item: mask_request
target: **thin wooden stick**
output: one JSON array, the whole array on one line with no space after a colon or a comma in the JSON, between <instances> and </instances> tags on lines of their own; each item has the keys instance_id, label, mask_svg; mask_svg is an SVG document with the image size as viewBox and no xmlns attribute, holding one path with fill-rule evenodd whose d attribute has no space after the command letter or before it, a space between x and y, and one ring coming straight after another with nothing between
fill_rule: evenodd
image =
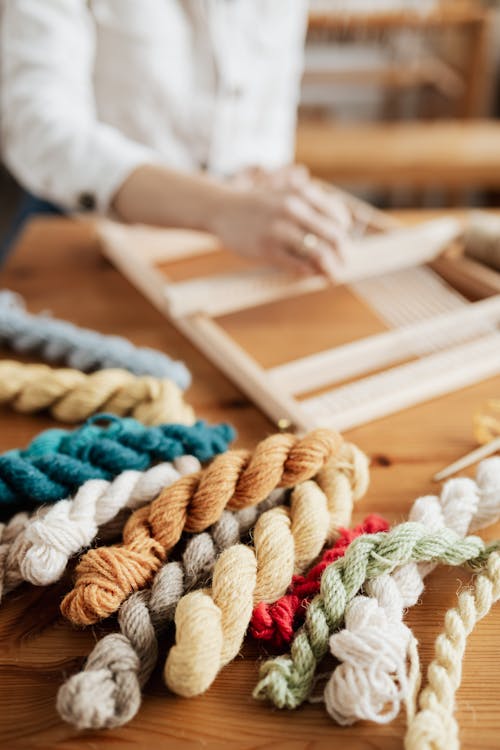
<instances>
[{"instance_id":1,"label":"thin wooden stick","mask_svg":"<svg viewBox=\"0 0 500 750\"><path fill-rule=\"evenodd\" d=\"M466 468L499 451L500 451L500 436L482 446L481 446L467 454L435 474L433 478L434 481L441 481Z\"/></svg>"}]
</instances>

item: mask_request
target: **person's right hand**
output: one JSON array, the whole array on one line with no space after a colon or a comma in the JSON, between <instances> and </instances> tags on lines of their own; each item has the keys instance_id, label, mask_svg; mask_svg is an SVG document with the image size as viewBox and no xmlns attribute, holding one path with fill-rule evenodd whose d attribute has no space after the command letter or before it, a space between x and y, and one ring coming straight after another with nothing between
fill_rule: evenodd
<instances>
[{"instance_id":1,"label":"person's right hand","mask_svg":"<svg viewBox=\"0 0 500 750\"><path fill-rule=\"evenodd\" d=\"M262 261L301 274L322 273L334 281L339 266L342 262L342 253L351 219L350 212L340 197L333 192L327 191L311 180L306 170L295 167L269 173L261 170L250 171L238 177L231 183L232 191L227 191L212 218L213 231L217 234L224 246L245 257Z\"/></svg>"}]
</instances>

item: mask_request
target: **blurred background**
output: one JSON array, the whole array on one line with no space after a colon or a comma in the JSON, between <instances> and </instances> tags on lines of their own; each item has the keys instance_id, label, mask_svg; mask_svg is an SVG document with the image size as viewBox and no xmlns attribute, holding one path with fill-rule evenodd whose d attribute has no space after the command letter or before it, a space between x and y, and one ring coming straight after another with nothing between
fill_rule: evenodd
<instances>
[{"instance_id":1,"label":"blurred background","mask_svg":"<svg viewBox=\"0 0 500 750\"><path fill-rule=\"evenodd\" d=\"M313 174L341 185L381 207L499 206L500 198L500 1L484 0L311 0L309 26L297 137L297 160L307 165ZM19 190L4 168L0 168L0 236L7 230L19 198Z\"/></svg>"},{"instance_id":2,"label":"blurred background","mask_svg":"<svg viewBox=\"0 0 500 750\"><path fill-rule=\"evenodd\" d=\"M500 3L482 0L312 0L297 140L297 159L307 164L313 173L352 189L382 207L432 207L466 205L499 205L500 193Z\"/></svg>"}]
</instances>

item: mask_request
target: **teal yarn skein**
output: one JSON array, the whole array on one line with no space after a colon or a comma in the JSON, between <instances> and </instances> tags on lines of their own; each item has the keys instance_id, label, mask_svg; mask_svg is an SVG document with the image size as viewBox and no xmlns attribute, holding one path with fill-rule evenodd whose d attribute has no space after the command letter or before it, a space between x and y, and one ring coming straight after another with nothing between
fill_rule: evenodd
<instances>
[{"instance_id":1,"label":"teal yarn skein","mask_svg":"<svg viewBox=\"0 0 500 750\"><path fill-rule=\"evenodd\" d=\"M179 456L189 454L204 462L225 451L236 435L232 427L223 423L212 427L201 420L190 426L175 424L167 424L148 428L132 418L121 418L111 415L101 414L93 417L81 427L73 431L58 429L47 430L35 438L26 449L10 451L0 456L0 516L7 517L14 511L28 509L43 503L51 503L68 496L87 480L93 478L111 479L126 469L145 470L154 462L170 461ZM104 420L108 423L102 427L97 423Z\"/></svg>"},{"instance_id":2,"label":"teal yarn skein","mask_svg":"<svg viewBox=\"0 0 500 750\"><path fill-rule=\"evenodd\" d=\"M173 360L162 352L146 347L138 347L125 338L114 335L107 335L43 314L31 314L27 312L21 295L4 289L0 294L0 344L23 354L36 354L50 363L63 363L85 372L111 368L121 368L138 375L150 375L160 378L168 378L177 384L183 390L189 386L191 379L189 371L182 362Z\"/></svg>"},{"instance_id":3,"label":"teal yarn skein","mask_svg":"<svg viewBox=\"0 0 500 750\"><path fill-rule=\"evenodd\" d=\"M450 529L444 528L432 533L422 524L407 521L390 531L364 535L355 539L347 549L345 556L327 567L322 575L320 592L312 601L307 610L305 623L292 642L290 654L267 660L260 668L260 680L253 693L256 699L268 699L279 708L295 709L309 697L314 683L316 667L328 650L329 637L342 625L346 606L360 590L366 580L391 572L397 567L412 562L438 562L454 566L468 564L477 567L484 563L490 551L499 547L498 543L488 546L477 536L461 537Z\"/></svg>"}]
</instances>

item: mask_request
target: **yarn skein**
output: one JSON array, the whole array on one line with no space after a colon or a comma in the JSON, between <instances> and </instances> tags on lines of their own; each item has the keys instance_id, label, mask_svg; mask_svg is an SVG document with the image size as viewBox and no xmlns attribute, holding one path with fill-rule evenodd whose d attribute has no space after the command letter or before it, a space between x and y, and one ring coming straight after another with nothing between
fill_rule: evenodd
<instances>
[{"instance_id":1,"label":"yarn skein","mask_svg":"<svg viewBox=\"0 0 500 750\"><path fill-rule=\"evenodd\" d=\"M203 462L226 450L234 435L233 429L225 424L210 427L200 420L191 426L175 424L147 427L131 418L121 418L111 415L97 415L75 431L54 429L41 432L25 450L13 450L0 456L0 506L6 512L25 509L44 503L52 503L68 496L89 479L110 479L126 469L145 470L155 461L169 461L186 454L193 455ZM105 420L106 426L99 426L98 422Z\"/></svg>"},{"instance_id":2,"label":"yarn skein","mask_svg":"<svg viewBox=\"0 0 500 750\"><path fill-rule=\"evenodd\" d=\"M149 375L159 378L167 378L175 383L183 390L190 384L190 373L182 362L174 361L162 352L146 347L137 347L123 337L102 334L47 315L35 315L27 313L22 296L4 289L0 294L0 345L6 346L21 354L36 354L50 363L64 363L78 370L85 372L111 368L121 368L138 375Z\"/></svg>"},{"instance_id":3,"label":"yarn skein","mask_svg":"<svg viewBox=\"0 0 500 750\"><path fill-rule=\"evenodd\" d=\"M225 507L235 510L262 502L274 488L292 486L315 476L340 447L342 438L332 430L318 429L301 438L288 434L273 435L260 442L252 453L245 450L227 452L219 456L204 470L181 479L165 490L150 504L136 511L126 523L123 534L123 546L93 548L82 557L76 569L75 585L62 602L61 611L73 624L90 625L114 613L130 594L147 586L154 575L165 561L167 554L178 542L183 531L192 532L203 531L217 521Z\"/></svg>"},{"instance_id":4,"label":"yarn skein","mask_svg":"<svg viewBox=\"0 0 500 750\"><path fill-rule=\"evenodd\" d=\"M27 514L23 526L19 522L16 536L10 531L10 542L7 549L0 547L0 591L7 593L25 581L40 586L48 585L60 579L66 568L68 561L81 550L89 546L101 529L125 509L133 510L153 500L163 488L170 485L184 475L198 471L202 467L195 457L186 455L175 459L173 463L161 463L143 472L130 470L123 472L111 481L101 480L90 480L80 487L74 497L62 500L51 506L47 506L35 513L29 518ZM103 541L103 529L98 534ZM115 523L112 532L117 532Z\"/></svg>"},{"instance_id":5,"label":"yarn skein","mask_svg":"<svg viewBox=\"0 0 500 750\"><path fill-rule=\"evenodd\" d=\"M135 592L122 605L118 614L120 632L107 635L98 642L89 656L83 670L69 678L58 691L57 708L62 719L80 729L94 729L113 728L125 724L135 716L140 706L142 688L149 678L158 658L158 637L173 618L178 601L186 592L204 585L209 581L214 564L219 554L248 532L260 514L283 501L283 491L277 490L260 504L234 512L224 511L221 517L209 530L193 535L188 541L180 561L167 562L157 573L150 589Z\"/></svg>"},{"instance_id":6,"label":"yarn skein","mask_svg":"<svg viewBox=\"0 0 500 750\"><path fill-rule=\"evenodd\" d=\"M486 569L475 578L472 591L466 590L459 594L457 606L446 613L444 631L436 638L434 659L429 665L427 673L428 683L419 696L419 712L410 718L405 740L405 750L459 750L460 746L457 721L454 716L455 702L455 695L461 681L462 665L467 639L477 623L489 612L491 608L500 598L500 555L493 551L488 560Z\"/></svg>"},{"instance_id":7,"label":"yarn skein","mask_svg":"<svg viewBox=\"0 0 500 750\"><path fill-rule=\"evenodd\" d=\"M265 512L257 522L253 534L253 546L236 545L223 552L214 567L211 590L186 595L179 603L176 615L176 642L167 656L164 673L166 683L172 691L185 697L197 695L208 689L222 667L229 663L239 652L250 621L254 605L260 602L273 602L286 592L294 573L301 573L320 553L325 543L332 540L338 534L338 527L350 523L353 504L367 489L369 477L367 457L353 445L345 444L337 456L316 477L317 483L309 481L296 486L292 493L290 508L279 507Z\"/></svg>"},{"instance_id":8,"label":"yarn skein","mask_svg":"<svg viewBox=\"0 0 500 750\"><path fill-rule=\"evenodd\" d=\"M404 611L417 602L423 590L423 580L435 565L410 563L391 576L382 576L367 584L366 591L370 596L358 596L347 606L344 629L332 635L330 642L331 653L340 663L333 672L325 688L324 697L327 711L334 720L343 725L349 725L358 720L370 720L379 723L388 723L399 713L401 702L410 700L412 664L410 653L414 639L410 630L403 622ZM466 478L450 479L442 488L441 497L422 497L415 502L410 512L409 520L422 522L430 531L448 527L462 537L469 531L494 522L500 515L500 458L496 457L482 462L478 467L476 482Z\"/></svg>"},{"instance_id":9,"label":"yarn skein","mask_svg":"<svg viewBox=\"0 0 500 750\"><path fill-rule=\"evenodd\" d=\"M191 424L195 421L193 409L183 401L182 392L173 381L146 376L138 376L121 369L109 369L87 374L74 369L55 369L43 364L28 364L4 359L0 364L0 404L9 404L16 412L33 413L48 410L55 419L64 422L75 423L83 421L93 414L104 411L122 416L130 415L146 425L158 425L170 422Z\"/></svg>"},{"instance_id":10,"label":"yarn skein","mask_svg":"<svg viewBox=\"0 0 500 750\"><path fill-rule=\"evenodd\" d=\"M424 525L413 522L408 522L395 527L391 531L357 537L348 548L344 557L328 566L322 576L320 594L314 598L307 610L305 624L295 637L291 647L290 655L276 657L263 663L260 670L261 678L254 692L254 698L269 699L279 708L296 708L305 700L311 691L318 662L324 657L328 649L329 637L342 623L347 605L355 596L367 580L392 572L396 568L411 562L440 562L448 565L479 564L495 545L488 547L480 538L473 536L462 538L450 529L445 528L429 533Z\"/></svg>"},{"instance_id":11,"label":"yarn skein","mask_svg":"<svg viewBox=\"0 0 500 750\"><path fill-rule=\"evenodd\" d=\"M382 518L373 514L365 519L362 523L351 529L342 527L339 531L339 536L331 548L326 549L318 563L304 575L294 575L290 586L286 594L273 603L261 602L255 606L250 625L250 632L253 638L270 644L276 650L284 650L292 640L294 634L303 623L307 607L314 596L319 593L322 573L327 566L344 555L347 548L354 539L363 534L375 533L388 530L389 524Z\"/></svg>"},{"instance_id":12,"label":"yarn skein","mask_svg":"<svg viewBox=\"0 0 500 750\"><path fill-rule=\"evenodd\" d=\"M29 513L21 512L16 514L6 523L0 523L0 570L4 570L6 566L6 562L11 546L15 541L23 532L30 519ZM3 590L4 580L3 576L0 576L0 602L4 592Z\"/></svg>"}]
</instances>

